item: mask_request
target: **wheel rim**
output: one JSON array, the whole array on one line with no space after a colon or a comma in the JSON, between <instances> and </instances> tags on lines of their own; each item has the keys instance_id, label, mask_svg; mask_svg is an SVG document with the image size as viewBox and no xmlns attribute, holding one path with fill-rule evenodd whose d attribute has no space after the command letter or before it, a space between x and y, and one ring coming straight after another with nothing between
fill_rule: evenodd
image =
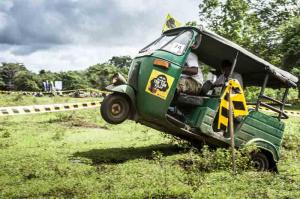
<instances>
[{"instance_id":1,"label":"wheel rim","mask_svg":"<svg viewBox=\"0 0 300 199\"><path fill-rule=\"evenodd\" d=\"M269 163L268 159L265 155L261 153L256 153L258 154L254 154L253 159L252 158L254 169L255 167L257 171L265 171L269 169Z\"/></svg>"},{"instance_id":2,"label":"wheel rim","mask_svg":"<svg viewBox=\"0 0 300 199\"><path fill-rule=\"evenodd\" d=\"M111 110L112 115L116 116L120 114L122 111L122 105L119 103L114 103L113 105L112 103Z\"/></svg>"},{"instance_id":3,"label":"wheel rim","mask_svg":"<svg viewBox=\"0 0 300 199\"><path fill-rule=\"evenodd\" d=\"M260 159L254 159L253 164L254 162L254 166L257 170L261 171L265 169L266 165L264 160Z\"/></svg>"},{"instance_id":4,"label":"wheel rim","mask_svg":"<svg viewBox=\"0 0 300 199\"><path fill-rule=\"evenodd\" d=\"M125 96L116 94L111 94L104 98L100 110L102 116L105 121L111 124L119 124L121 123L129 117L130 106L128 101Z\"/></svg>"}]
</instances>

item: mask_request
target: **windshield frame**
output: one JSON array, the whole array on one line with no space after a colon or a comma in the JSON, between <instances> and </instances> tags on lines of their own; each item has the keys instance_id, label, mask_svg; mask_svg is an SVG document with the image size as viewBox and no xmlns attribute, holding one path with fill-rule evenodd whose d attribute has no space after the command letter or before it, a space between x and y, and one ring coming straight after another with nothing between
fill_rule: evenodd
<instances>
[{"instance_id":1,"label":"windshield frame","mask_svg":"<svg viewBox=\"0 0 300 199\"><path fill-rule=\"evenodd\" d=\"M163 37L167 36L171 36L176 35L176 36L166 43L159 48L156 49L152 52L159 50L167 52L173 54L177 56L181 56L185 53L187 49L190 45L192 40L193 40L195 34L194 31L190 30L183 30L179 32L173 32L168 34L164 34L159 37L159 38L155 40L145 47L139 51L139 53L143 53L147 52L147 49L155 43L162 39ZM185 48L181 54L177 54L173 52L171 52L167 50L163 49L165 47L172 42L177 38L186 32L190 32L192 33L191 40L185 47Z\"/></svg>"}]
</instances>

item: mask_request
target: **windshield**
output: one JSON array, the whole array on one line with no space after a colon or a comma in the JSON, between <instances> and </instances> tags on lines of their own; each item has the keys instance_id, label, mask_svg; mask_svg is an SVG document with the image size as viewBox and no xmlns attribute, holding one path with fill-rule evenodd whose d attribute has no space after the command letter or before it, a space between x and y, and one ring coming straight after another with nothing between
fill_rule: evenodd
<instances>
[{"instance_id":1,"label":"windshield","mask_svg":"<svg viewBox=\"0 0 300 199\"><path fill-rule=\"evenodd\" d=\"M192 38L193 34L191 31L187 31L180 34L174 35L165 35L156 40L152 43L140 51L140 53L148 52L152 52L159 49L162 49L169 52L173 53L177 55L182 55L184 51L188 45Z\"/></svg>"},{"instance_id":2,"label":"windshield","mask_svg":"<svg viewBox=\"0 0 300 199\"><path fill-rule=\"evenodd\" d=\"M158 49L159 49L170 41L174 38L175 38L176 35L167 35L163 36L156 40L152 43L146 47L141 50L140 52L154 51Z\"/></svg>"},{"instance_id":3,"label":"windshield","mask_svg":"<svg viewBox=\"0 0 300 199\"><path fill-rule=\"evenodd\" d=\"M186 48L190 42L192 38L193 34L191 31L187 31L182 34L180 34L177 38L173 40L161 49L168 51L177 55L182 55L184 52Z\"/></svg>"}]
</instances>

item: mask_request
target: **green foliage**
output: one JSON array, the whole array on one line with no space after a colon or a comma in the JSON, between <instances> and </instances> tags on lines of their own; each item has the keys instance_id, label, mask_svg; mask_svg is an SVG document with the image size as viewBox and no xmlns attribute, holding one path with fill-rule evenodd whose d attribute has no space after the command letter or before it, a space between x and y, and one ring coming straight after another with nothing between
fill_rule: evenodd
<instances>
[{"instance_id":1,"label":"green foliage","mask_svg":"<svg viewBox=\"0 0 300 199\"><path fill-rule=\"evenodd\" d=\"M132 58L129 56L114 56L109 60L109 64L120 68L125 68L127 67L128 69L132 61Z\"/></svg>"},{"instance_id":2,"label":"green foliage","mask_svg":"<svg viewBox=\"0 0 300 199\"><path fill-rule=\"evenodd\" d=\"M16 86L15 88L16 90L27 91L39 91L41 90L38 84L38 79L37 75L28 71L22 71L16 76L15 81Z\"/></svg>"},{"instance_id":3,"label":"green foliage","mask_svg":"<svg viewBox=\"0 0 300 199\"><path fill-rule=\"evenodd\" d=\"M281 50L283 53L283 57L282 61L284 69L285 69L294 73L300 80L300 35L300 16L293 18L286 23L283 27L281 31L282 42L281 43ZM299 89L298 96L299 99L300 97L300 89ZM300 88L300 84L298 80L298 89L299 87Z\"/></svg>"},{"instance_id":4,"label":"green foliage","mask_svg":"<svg viewBox=\"0 0 300 199\"><path fill-rule=\"evenodd\" d=\"M35 91L39 91L40 89L38 85L38 79L36 75L37 74L32 73L26 69L24 65L17 63L2 63L2 66L0 66L0 88L3 89L12 90Z\"/></svg>"},{"instance_id":5,"label":"green foliage","mask_svg":"<svg viewBox=\"0 0 300 199\"><path fill-rule=\"evenodd\" d=\"M235 42L273 64L278 66L282 66L286 70L290 71L299 76L300 61L299 38L299 18L300 6L299 1L291 0L271 0L266 3L265 1L251 0L205 0L199 5L200 15L200 21L202 21L211 29L217 33ZM299 89L300 82L298 83L298 91ZM298 96L300 98L300 90Z\"/></svg>"},{"instance_id":6,"label":"green foliage","mask_svg":"<svg viewBox=\"0 0 300 199\"><path fill-rule=\"evenodd\" d=\"M62 140L64 135L64 131L61 131L60 129L56 131L55 132L52 138L54 140Z\"/></svg>"},{"instance_id":7,"label":"green foliage","mask_svg":"<svg viewBox=\"0 0 300 199\"><path fill-rule=\"evenodd\" d=\"M113 74L118 72L119 70L118 68L112 65L106 64L97 64L90 67L86 70L86 75L90 85L93 85L93 88L102 89L104 88L111 83L111 78Z\"/></svg>"},{"instance_id":8,"label":"green foliage","mask_svg":"<svg viewBox=\"0 0 300 199\"><path fill-rule=\"evenodd\" d=\"M17 94L17 96L16 94L12 100L13 102L17 104L18 103L22 102L24 100L24 96L21 94Z\"/></svg>"},{"instance_id":9,"label":"green foliage","mask_svg":"<svg viewBox=\"0 0 300 199\"><path fill-rule=\"evenodd\" d=\"M248 102L256 102L256 101L258 98L261 88L259 87L248 87L243 91L245 91L245 95L247 103ZM284 91L285 90L284 88L280 89L266 88L265 91L265 95L278 100L282 100ZM296 99L298 99L298 93L297 89L291 89L289 90L288 101L290 101Z\"/></svg>"},{"instance_id":10,"label":"green foliage","mask_svg":"<svg viewBox=\"0 0 300 199\"><path fill-rule=\"evenodd\" d=\"M185 26L197 26L198 25L196 21L190 21L186 23Z\"/></svg>"},{"instance_id":11,"label":"green foliage","mask_svg":"<svg viewBox=\"0 0 300 199\"><path fill-rule=\"evenodd\" d=\"M18 76L22 76L22 72L24 76L24 72L29 72L25 67L23 64L15 63L2 63L2 64L0 67L0 75L2 82L4 82L5 85L1 85L5 87L0 88L2 89L15 90L20 86L17 82L16 84L16 79Z\"/></svg>"},{"instance_id":12,"label":"green foliage","mask_svg":"<svg viewBox=\"0 0 300 199\"><path fill-rule=\"evenodd\" d=\"M298 44L299 44L300 38L299 34L300 28L300 17L295 17L290 20L284 25L282 30L281 32L283 40L282 43L282 52L283 50L285 56L284 63L288 66L295 64L299 64L299 52L300 48Z\"/></svg>"},{"instance_id":13,"label":"green foliage","mask_svg":"<svg viewBox=\"0 0 300 199\"><path fill-rule=\"evenodd\" d=\"M220 148L213 150L209 149L208 146L204 146L200 152L196 150L190 150L187 154L183 156L184 158L179 160L179 165L190 172L209 172L221 170L225 170L230 172L232 165L232 154L231 150ZM239 172L247 170L252 169L251 159L250 154L253 152L257 151L257 147L250 145L246 147L239 150L235 150L236 162L236 167Z\"/></svg>"},{"instance_id":14,"label":"green foliage","mask_svg":"<svg viewBox=\"0 0 300 199\"><path fill-rule=\"evenodd\" d=\"M82 89L87 88L89 87L87 79L84 75L84 73L79 71L71 71L67 72L62 72L60 75L60 77L63 82L63 86L65 90Z\"/></svg>"},{"instance_id":15,"label":"green foliage","mask_svg":"<svg viewBox=\"0 0 300 199\"><path fill-rule=\"evenodd\" d=\"M219 0L205 0L199 5L200 11L200 21L204 21L207 22L208 27L212 29L221 35L237 43L274 64L280 65L282 53L279 49L279 42L281 37L279 29L286 21L299 14L299 5L293 0L282 1L272 0L267 3L263 1L251 0L250 1L244 0L227 0L223 1Z\"/></svg>"},{"instance_id":16,"label":"green foliage","mask_svg":"<svg viewBox=\"0 0 300 199\"><path fill-rule=\"evenodd\" d=\"M4 138L8 138L12 135L11 134L9 130L4 128L5 129L1 129L0 132L2 132L2 133L1 137Z\"/></svg>"},{"instance_id":17,"label":"green foliage","mask_svg":"<svg viewBox=\"0 0 300 199\"><path fill-rule=\"evenodd\" d=\"M66 90L80 89L89 88L104 89L107 85L111 83L111 77L113 74L118 72L126 76L128 72L132 59L128 56L114 56L106 63L98 64L91 66L87 69L83 71L70 71L57 73L49 71L44 70L40 70L38 74L30 72L26 68L23 64L15 63L3 63L0 67L0 90L8 90L31 91L41 91L43 88L43 82L47 81L63 81L63 89Z\"/></svg>"}]
</instances>

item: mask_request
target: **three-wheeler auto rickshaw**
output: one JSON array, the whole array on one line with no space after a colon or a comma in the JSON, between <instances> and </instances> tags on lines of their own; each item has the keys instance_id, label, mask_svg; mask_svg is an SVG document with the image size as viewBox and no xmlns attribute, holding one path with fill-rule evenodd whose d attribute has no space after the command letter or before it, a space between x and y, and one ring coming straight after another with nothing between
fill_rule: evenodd
<instances>
[{"instance_id":1,"label":"three-wheeler auto rickshaw","mask_svg":"<svg viewBox=\"0 0 300 199\"><path fill-rule=\"evenodd\" d=\"M297 77L272 65L232 42L210 31L196 27L180 27L166 31L156 40L141 50L131 63L127 82L123 76L116 74L113 79L113 84L108 86L107 90L113 92L104 98L101 107L101 114L104 120L112 124L121 124L124 120L129 119L158 130L198 144L203 143L213 147L230 147L230 137L228 133L220 134L216 124L222 94L217 95L210 92L203 92L196 95L190 95L178 93L176 87L188 55L191 51L197 55L200 61L218 71L222 60L230 60L234 65L234 71L242 75L244 86L260 86L261 90L254 108L245 116L234 122L234 143L237 148L250 144L254 144L260 149L253 157L258 170L276 170L276 163L279 159L282 140L285 125L281 120L289 117L284 112L289 88L296 87ZM280 100L271 98L265 95L265 87L280 89L285 88L284 94ZM274 111L275 115L268 115L258 109L262 106Z\"/></svg>"}]
</instances>

